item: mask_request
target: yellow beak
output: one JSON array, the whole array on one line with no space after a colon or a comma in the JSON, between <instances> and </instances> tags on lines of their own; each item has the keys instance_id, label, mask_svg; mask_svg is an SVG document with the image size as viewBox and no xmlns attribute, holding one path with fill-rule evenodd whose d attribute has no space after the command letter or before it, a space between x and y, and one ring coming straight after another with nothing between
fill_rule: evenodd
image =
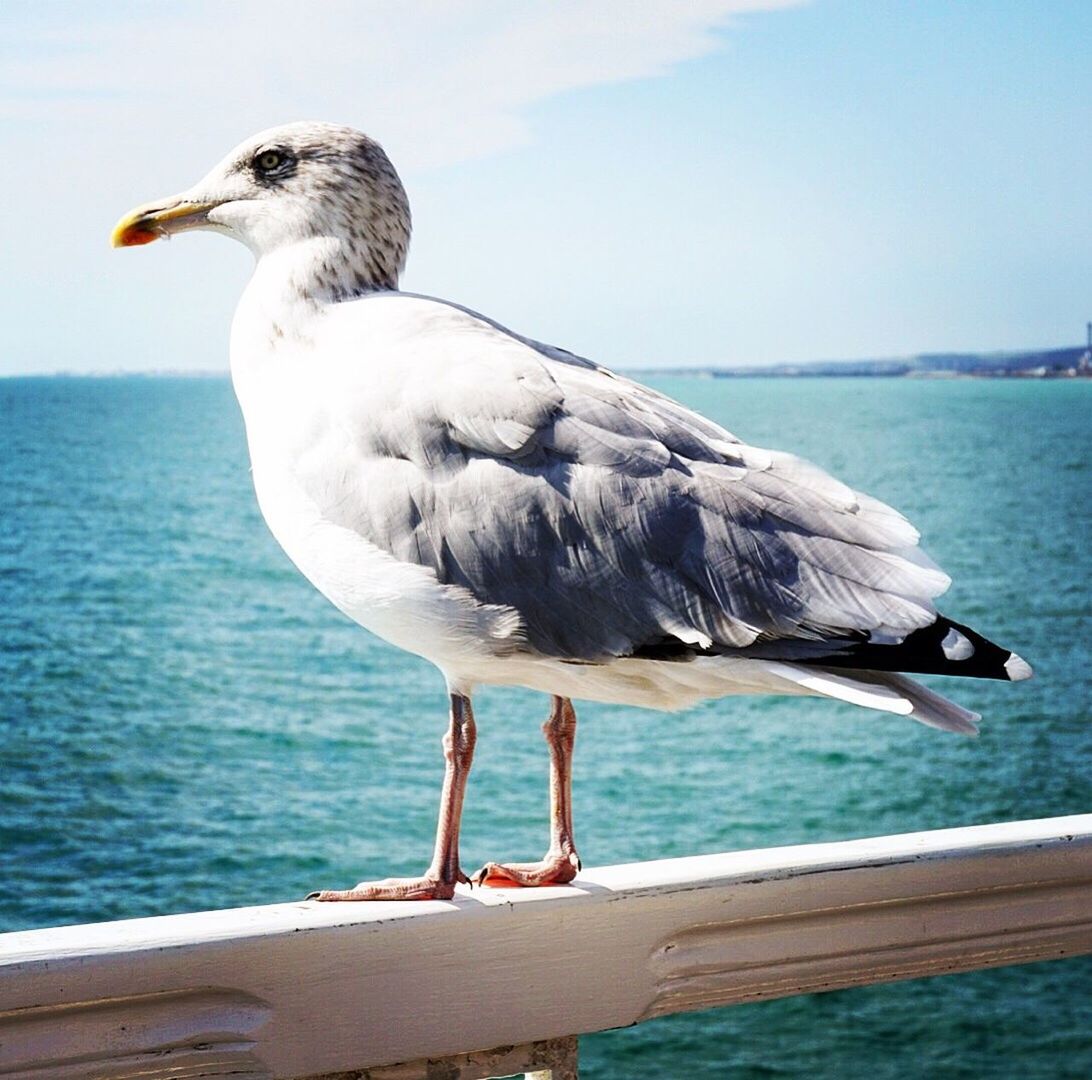
<instances>
[{"instance_id":1,"label":"yellow beak","mask_svg":"<svg viewBox=\"0 0 1092 1080\"><path fill-rule=\"evenodd\" d=\"M142 245L175 233L202 226L207 222L207 213L218 204L190 201L182 196L154 203L144 204L122 217L112 231L110 242L114 248Z\"/></svg>"}]
</instances>

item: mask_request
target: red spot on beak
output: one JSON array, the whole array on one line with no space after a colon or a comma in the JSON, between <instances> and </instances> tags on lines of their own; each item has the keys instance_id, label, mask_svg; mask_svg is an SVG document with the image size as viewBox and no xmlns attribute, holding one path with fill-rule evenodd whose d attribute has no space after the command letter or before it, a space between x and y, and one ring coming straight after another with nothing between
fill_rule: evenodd
<instances>
[{"instance_id":1,"label":"red spot on beak","mask_svg":"<svg viewBox=\"0 0 1092 1080\"><path fill-rule=\"evenodd\" d=\"M159 233L150 229L142 228L138 225L134 225L127 228L115 238L114 246L123 247L143 245L159 239Z\"/></svg>"}]
</instances>

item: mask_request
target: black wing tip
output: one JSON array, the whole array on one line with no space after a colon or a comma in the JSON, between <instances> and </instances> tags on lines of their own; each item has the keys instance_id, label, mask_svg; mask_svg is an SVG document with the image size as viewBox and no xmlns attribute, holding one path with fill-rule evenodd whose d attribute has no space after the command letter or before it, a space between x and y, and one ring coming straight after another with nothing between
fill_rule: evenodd
<instances>
[{"instance_id":1,"label":"black wing tip","mask_svg":"<svg viewBox=\"0 0 1092 1080\"><path fill-rule=\"evenodd\" d=\"M894 644L867 642L841 648L833 656L809 658L807 662L833 666L919 674L937 674L1009 681L1022 681L1031 677L1033 672L1029 664L1015 653L997 645L970 628L939 615L933 623L910 634L901 642Z\"/></svg>"},{"instance_id":2,"label":"black wing tip","mask_svg":"<svg viewBox=\"0 0 1092 1080\"><path fill-rule=\"evenodd\" d=\"M740 649L722 647L702 648L671 637L664 637L635 648L630 655L637 658L664 661L687 661L703 655L733 655L771 659L783 659L806 665L911 674L937 674L1017 682L1033 677L1032 667L1016 653L998 646L970 628L939 615L934 622L910 634L899 643L884 643L844 638L826 643L821 641L809 642L810 647L804 654L798 649L786 652L786 646L801 643L772 641Z\"/></svg>"},{"instance_id":3,"label":"black wing tip","mask_svg":"<svg viewBox=\"0 0 1092 1080\"><path fill-rule=\"evenodd\" d=\"M929 632L933 640L939 640L946 659L945 643L949 641L955 632L971 645L970 655L963 658L950 660L937 673L997 679L1004 681L1022 681L1032 677L1033 671L1030 665L1015 652L1002 648L969 627L958 623L943 616L938 616L936 621L922 633Z\"/></svg>"}]
</instances>

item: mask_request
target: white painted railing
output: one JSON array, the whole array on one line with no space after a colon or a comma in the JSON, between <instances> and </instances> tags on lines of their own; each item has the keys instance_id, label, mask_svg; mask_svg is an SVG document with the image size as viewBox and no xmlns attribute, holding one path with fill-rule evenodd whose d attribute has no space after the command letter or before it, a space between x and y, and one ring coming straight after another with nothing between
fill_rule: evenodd
<instances>
[{"instance_id":1,"label":"white painted railing","mask_svg":"<svg viewBox=\"0 0 1092 1080\"><path fill-rule=\"evenodd\" d=\"M1092 814L817 845L741 852L587 870L573 886L545 890L462 890L453 902L320 905L304 902L0 935L0 1076L10 1080L223 1077L464 1078L551 1069L556 1080L575 1075L575 1036L667 1014L772 997L1092 952Z\"/></svg>"}]
</instances>

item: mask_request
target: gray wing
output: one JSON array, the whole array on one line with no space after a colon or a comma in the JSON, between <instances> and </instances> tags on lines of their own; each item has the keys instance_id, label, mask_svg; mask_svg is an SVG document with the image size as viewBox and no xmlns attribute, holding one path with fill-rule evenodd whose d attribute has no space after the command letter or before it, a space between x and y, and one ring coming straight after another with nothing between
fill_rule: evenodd
<instances>
[{"instance_id":1,"label":"gray wing","mask_svg":"<svg viewBox=\"0 0 1092 1080\"><path fill-rule=\"evenodd\" d=\"M589 661L679 647L733 649L780 640L799 642L886 636L896 640L935 619L932 600L949 582L916 548L917 533L899 514L791 455L748 447L722 429L662 395L561 352L521 339L456 308L449 317L435 319L400 360L399 391L370 388L365 401L347 401L343 423L355 443L344 491L324 493L323 511L400 560L430 567L442 583L461 586L483 603L508 606L519 612L529 647L545 655Z\"/></svg>"}]
</instances>

